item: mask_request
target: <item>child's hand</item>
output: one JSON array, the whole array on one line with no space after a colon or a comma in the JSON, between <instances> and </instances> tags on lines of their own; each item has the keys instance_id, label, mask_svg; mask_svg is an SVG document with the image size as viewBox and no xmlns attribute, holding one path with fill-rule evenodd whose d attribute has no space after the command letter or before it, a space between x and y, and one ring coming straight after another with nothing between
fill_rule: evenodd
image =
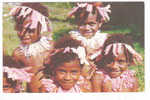
<instances>
[{"instance_id":1,"label":"child's hand","mask_svg":"<svg viewBox=\"0 0 150 100\"><path fill-rule=\"evenodd\" d=\"M142 64L143 59L141 55L134 50L131 46L126 44L127 45L125 45L128 50L132 55L133 53L133 56L138 63Z\"/></svg>"},{"instance_id":2,"label":"child's hand","mask_svg":"<svg viewBox=\"0 0 150 100\"><path fill-rule=\"evenodd\" d=\"M31 82L29 83L29 87L32 92L41 92L42 87L42 83L41 80L43 77L44 76L42 72L40 72L36 73L33 77L32 75Z\"/></svg>"}]
</instances>

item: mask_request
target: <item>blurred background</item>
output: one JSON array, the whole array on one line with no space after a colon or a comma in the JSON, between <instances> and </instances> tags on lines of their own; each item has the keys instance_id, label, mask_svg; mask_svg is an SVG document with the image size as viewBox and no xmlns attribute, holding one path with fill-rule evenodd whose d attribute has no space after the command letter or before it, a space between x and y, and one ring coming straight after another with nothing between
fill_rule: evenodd
<instances>
[{"instance_id":1,"label":"blurred background","mask_svg":"<svg viewBox=\"0 0 150 100\"><path fill-rule=\"evenodd\" d=\"M119 33L130 36L132 38L135 49L144 57L144 2L104 2L104 5L111 4L111 9L112 11L110 15L111 21L103 25L101 30L106 33L113 34ZM64 34L68 34L69 31L77 28L78 27L74 24L75 22L74 18L68 19L66 19L67 13L74 7L75 3L76 2L44 2L42 4L48 7L49 11L49 19L50 19L52 23L53 33L53 39L56 40ZM13 29L15 24L11 16L8 14L11 8L15 7L15 6L21 4L19 3L3 3L3 50L5 54L5 59L3 59L3 63L11 63L9 59L11 56L14 49L20 44L20 40L17 36L17 32ZM139 91L144 91L145 84L144 77L144 60L142 65L135 66L131 66L130 69L134 69L137 73L136 76L138 77L139 81ZM48 33L44 33L44 35L50 34Z\"/></svg>"}]
</instances>

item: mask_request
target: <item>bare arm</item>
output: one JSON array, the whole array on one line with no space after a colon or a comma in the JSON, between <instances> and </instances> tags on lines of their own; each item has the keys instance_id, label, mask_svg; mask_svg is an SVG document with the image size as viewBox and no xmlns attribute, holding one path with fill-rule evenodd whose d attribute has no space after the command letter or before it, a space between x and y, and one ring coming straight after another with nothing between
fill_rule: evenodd
<instances>
[{"instance_id":1,"label":"bare arm","mask_svg":"<svg viewBox=\"0 0 150 100\"><path fill-rule=\"evenodd\" d=\"M133 89L132 87L131 92L138 92L138 86L139 88L138 80L135 76L135 80L133 84Z\"/></svg>"},{"instance_id":2,"label":"bare arm","mask_svg":"<svg viewBox=\"0 0 150 100\"><path fill-rule=\"evenodd\" d=\"M102 86L104 77L103 74L99 73L94 73L94 74L91 80L93 92L102 92Z\"/></svg>"},{"instance_id":3,"label":"bare arm","mask_svg":"<svg viewBox=\"0 0 150 100\"><path fill-rule=\"evenodd\" d=\"M20 48L16 48L13 52L12 57L14 64L14 66L19 68L24 65L23 64L22 62L21 64L21 58L23 57L20 57L24 54L20 52L19 49Z\"/></svg>"}]
</instances>

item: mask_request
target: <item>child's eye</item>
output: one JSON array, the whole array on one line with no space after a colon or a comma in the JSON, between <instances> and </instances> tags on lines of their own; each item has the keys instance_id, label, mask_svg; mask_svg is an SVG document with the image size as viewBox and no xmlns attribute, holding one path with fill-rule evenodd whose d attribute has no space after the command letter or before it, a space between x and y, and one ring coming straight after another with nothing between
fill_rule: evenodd
<instances>
[{"instance_id":1,"label":"child's eye","mask_svg":"<svg viewBox=\"0 0 150 100\"><path fill-rule=\"evenodd\" d=\"M30 33L34 33L35 29L29 29L28 32Z\"/></svg>"},{"instance_id":2,"label":"child's eye","mask_svg":"<svg viewBox=\"0 0 150 100\"><path fill-rule=\"evenodd\" d=\"M90 26L93 26L97 23L89 23Z\"/></svg>"},{"instance_id":3,"label":"child's eye","mask_svg":"<svg viewBox=\"0 0 150 100\"><path fill-rule=\"evenodd\" d=\"M118 60L119 64L122 64L126 62L125 60Z\"/></svg>"},{"instance_id":4,"label":"child's eye","mask_svg":"<svg viewBox=\"0 0 150 100\"><path fill-rule=\"evenodd\" d=\"M58 72L62 73L66 73L66 71L64 70L58 70Z\"/></svg>"},{"instance_id":5,"label":"child's eye","mask_svg":"<svg viewBox=\"0 0 150 100\"><path fill-rule=\"evenodd\" d=\"M3 88L10 88L10 86L8 85L4 85Z\"/></svg>"},{"instance_id":6,"label":"child's eye","mask_svg":"<svg viewBox=\"0 0 150 100\"><path fill-rule=\"evenodd\" d=\"M72 74L77 74L79 72L76 70L71 71Z\"/></svg>"}]
</instances>

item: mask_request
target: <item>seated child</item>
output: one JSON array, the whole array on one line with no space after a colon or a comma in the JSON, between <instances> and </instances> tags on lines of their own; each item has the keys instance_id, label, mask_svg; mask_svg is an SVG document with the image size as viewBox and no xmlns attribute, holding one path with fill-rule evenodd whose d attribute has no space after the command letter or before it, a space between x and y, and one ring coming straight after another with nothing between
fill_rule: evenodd
<instances>
[{"instance_id":1,"label":"seated child","mask_svg":"<svg viewBox=\"0 0 150 100\"><path fill-rule=\"evenodd\" d=\"M27 72L30 68L19 69L17 68L12 68L5 66L3 68L3 92L6 93L13 93L26 92L27 90L26 86L24 85L27 85L22 83L26 82L30 82L32 74Z\"/></svg>"},{"instance_id":2,"label":"seated child","mask_svg":"<svg viewBox=\"0 0 150 100\"><path fill-rule=\"evenodd\" d=\"M14 60L19 64L18 66L22 67L31 66L43 66L44 58L45 60L48 55L49 50L51 50L52 46L52 37L50 36L41 36L40 33L46 32L50 32L51 30L50 25L49 27L50 22L48 18L48 9L44 6L39 3L24 3L20 6L17 6L11 10L10 14L13 16L16 23L15 29L17 30L18 37L20 38L21 42L21 44L14 50L13 55ZM38 67L36 68L39 69Z\"/></svg>"},{"instance_id":3,"label":"seated child","mask_svg":"<svg viewBox=\"0 0 150 100\"><path fill-rule=\"evenodd\" d=\"M79 28L75 31L71 31L70 34L73 38L79 41L81 41L81 44L85 47L86 51L86 59L88 59L88 64L85 64L86 67L83 67L83 75L89 79L92 75L92 72L95 72L93 71L91 71L91 67L87 67L90 65L95 66L92 64L94 59L99 55L101 55L101 53L103 46L104 42L107 38L109 35L105 33L106 34L101 33L100 30L101 27L103 23L108 22L110 19L108 15L109 12L112 12L109 10L110 6L110 5L105 6L107 7L103 7L102 3L96 2L92 2L90 3L77 3L77 7L74 8L68 15L69 18L74 15L75 16L75 20L78 27ZM94 66L93 69L95 69Z\"/></svg>"},{"instance_id":4,"label":"seated child","mask_svg":"<svg viewBox=\"0 0 150 100\"><path fill-rule=\"evenodd\" d=\"M113 35L108 38L104 44L104 50L102 51L102 55L96 62L98 70L97 70L92 78L93 90L95 92L134 92L138 90L138 81L135 75L135 71L131 70L128 69L128 67L134 64L136 59L138 63L142 61L142 57L134 50L130 42L129 38L126 37L122 35L116 34L118 35Z\"/></svg>"},{"instance_id":5,"label":"seated child","mask_svg":"<svg viewBox=\"0 0 150 100\"><path fill-rule=\"evenodd\" d=\"M77 42L73 40L66 37L62 39L61 38L59 42L58 40L57 42L54 46L56 50L53 54L52 52L51 54L48 66L47 64L46 67L50 77L49 78L51 79L42 79L40 78L43 76L42 73L37 74L37 75L32 77L32 80L30 86L32 92L41 92L45 87L45 91L43 92L60 93L74 93L87 92L91 91L90 84L90 82L82 77L81 74L82 65L81 65L79 56L77 55L77 51L78 51L76 47L77 47L79 42ZM41 79L41 82L42 83L37 82ZM35 87L37 88L39 89L35 89ZM65 39L70 39L68 40ZM68 42L69 41L71 42ZM38 84L35 84L36 83Z\"/></svg>"}]
</instances>

